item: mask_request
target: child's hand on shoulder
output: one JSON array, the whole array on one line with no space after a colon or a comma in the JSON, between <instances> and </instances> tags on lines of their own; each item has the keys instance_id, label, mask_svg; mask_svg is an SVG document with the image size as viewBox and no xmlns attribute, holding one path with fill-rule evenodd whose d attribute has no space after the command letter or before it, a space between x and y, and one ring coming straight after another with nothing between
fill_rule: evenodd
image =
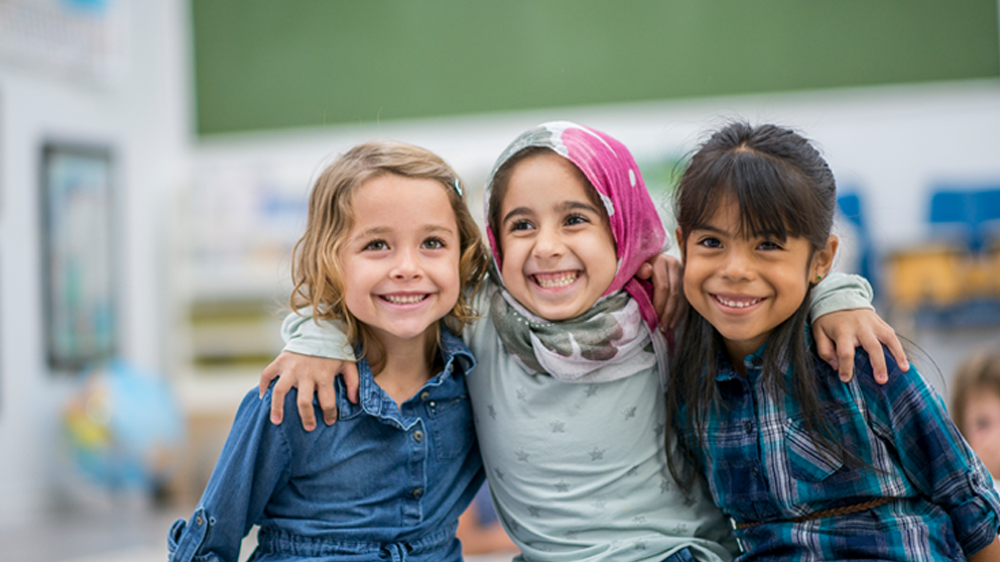
<instances>
[{"instance_id":1,"label":"child's hand on shoulder","mask_svg":"<svg viewBox=\"0 0 1000 562\"><path fill-rule=\"evenodd\" d=\"M318 397L325 424L332 425L337 419L336 395L334 381L337 374L343 374L349 400L354 403L358 402L359 379L356 364L323 357L311 356L284 351L262 371L259 384L260 395L263 396L271 382L277 378L272 391L271 412L271 423L278 424L282 423L284 399L289 390L294 387L298 388L297 406L304 429L309 432L316 428L316 421L312 401L315 393Z\"/></svg>"},{"instance_id":2,"label":"child's hand on shoulder","mask_svg":"<svg viewBox=\"0 0 1000 562\"><path fill-rule=\"evenodd\" d=\"M823 315L813 321L813 334L819 356L838 371L840 379L844 382L850 381L853 376L854 359L856 347L863 347L869 356L873 370L875 380L880 384L888 383L888 372L882 346L885 345L903 372L910 368L905 353L893 328L881 319L875 311L868 309L855 309L838 311Z\"/></svg>"},{"instance_id":3,"label":"child's hand on shoulder","mask_svg":"<svg viewBox=\"0 0 1000 562\"><path fill-rule=\"evenodd\" d=\"M659 316L659 326L662 331L675 328L680 319L678 303L682 285L681 284L682 267L680 262L676 257L661 253L642 264L636 273L635 278L642 280L651 280L653 285L653 305Z\"/></svg>"}]
</instances>

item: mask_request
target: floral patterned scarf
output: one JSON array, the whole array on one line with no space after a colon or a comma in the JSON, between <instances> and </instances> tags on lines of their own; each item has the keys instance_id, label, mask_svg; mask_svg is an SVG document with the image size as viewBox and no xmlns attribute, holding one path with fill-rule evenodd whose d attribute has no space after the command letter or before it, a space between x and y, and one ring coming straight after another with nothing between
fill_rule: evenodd
<instances>
[{"instance_id":1,"label":"floral patterned scarf","mask_svg":"<svg viewBox=\"0 0 1000 562\"><path fill-rule=\"evenodd\" d=\"M618 269L609 287L593 307L578 318L553 322L535 316L512 297L503 284L497 234L486 228L493 256L490 275L498 287L491 297L491 312L494 324L506 350L529 372L549 375L566 382L592 383L619 379L659 364L661 381L666 381L666 342L656 327L658 319L651 300L651 286L633 278L640 265L663 249L666 239L665 231L633 157L624 145L604 133L569 122L549 122L525 132L506 148L495 164L486 185L486 217L490 216L489 200L495 174L504 163L525 148L536 146L549 148L578 167L598 192L607 212L618 255Z\"/></svg>"}]
</instances>

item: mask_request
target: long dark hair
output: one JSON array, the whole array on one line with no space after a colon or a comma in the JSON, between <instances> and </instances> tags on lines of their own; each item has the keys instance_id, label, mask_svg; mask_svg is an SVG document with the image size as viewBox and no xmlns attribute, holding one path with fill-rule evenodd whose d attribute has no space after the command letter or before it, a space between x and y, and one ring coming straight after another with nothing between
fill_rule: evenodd
<instances>
[{"instance_id":1,"label":"long dark hair","mask_svg":"<svg viewBox=\"0 0 1000 562\"><path fill-rule=\"evenodd\" d=\"M737 203L740 219L738 235L750 237L771 236L781 240L796 236L809 240L813 254L826 246L834 219L836 184L831 170L818 151L803 137L791 130L773 125L752 126L744 122L732 122L713 134L692 156L674 195L675 215L683 239L677 241L683 249L689 233L707 224L724 199ZM674 429L667 433L668 466L673 477L688 489L700 464L697 453L704 445L705 418L710 408L723 408L714 379L719 367L717 359L724 345L716 329L689 305L681 325L681 338L674 354L666 398L668 425ZM814 443L852 459L852 455L836 441L822 413L813 356L808 347L805 331L812 286L796 312L771 332L763 355L762 382L769 390L793 394L805 413L805 426ZM791 390L783 374L787 368L793 369Z\"/></svg>"}]
</instances>

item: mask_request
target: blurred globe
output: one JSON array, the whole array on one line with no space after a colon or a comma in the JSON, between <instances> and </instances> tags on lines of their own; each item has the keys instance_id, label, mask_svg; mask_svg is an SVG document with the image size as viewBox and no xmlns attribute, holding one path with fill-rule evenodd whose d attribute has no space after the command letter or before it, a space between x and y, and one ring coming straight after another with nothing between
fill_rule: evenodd
<instances>
[{"instance_id":1,"label":"blurred globe","mask_svg":"<svg viewBox=\"0 0 1000 562\"><path fill-rule=\"evenodd\" d=\"M73 395L63 411L62 428L66 453L72 464L88 481L111 491L134 490L139 489L159 494L176 468L183 437L183 421L173 393L164 379L136 369L121 361L116 361L84 373L81 386Z\"/></svg>"}]
</instances>

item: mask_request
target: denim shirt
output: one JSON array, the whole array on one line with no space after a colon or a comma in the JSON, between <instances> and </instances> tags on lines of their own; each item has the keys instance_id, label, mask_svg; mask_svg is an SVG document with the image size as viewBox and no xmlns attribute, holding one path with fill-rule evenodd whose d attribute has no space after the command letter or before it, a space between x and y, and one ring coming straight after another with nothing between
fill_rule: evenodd
<instances>
[{"instance_id":1,"label":"denim shirt","mask_svg":"<svg viewBox=\"0 0 1000 562\"><path fill-rule=\"evenodd\" d=\"M461 560L460 542L454 537L458 519L485 479L464 377L476 362L462 341L441 327L443 369L400 407L376 384L367 361L359 361L360 404L348 403L342 380L337 381L339 420L332 426L321 425L306 433L297 412L295 389L285 397L285 420L279 427L270 423L271 389L259 400L257 389L249 392L238 410L233 427L199 505L189 521L178 520L171 527L168 540L171 561L237 561L241 540L255 524L259 525L258 548L251 560L299 560L319 557L326 561L427 560Z\"/></svg>"},{"instance_id":2,"label":"denim shirt","mask_svg":"<svg viewBox=\"0 0 1000 562\"><path fill-rule=\"evenodd\" d=\"M821 403L836 439L861 462L849 462L824 447L816 447L803 425L804 414L798 401L761 383L763 348L745 359L746 376L737 373L722 354L716 382L723 407L707 409L703 449L698 451L715 503L737 523L753 525L735 531L745 554L738 559L827 560L862 559L897 560L962 560L993 542L1000 524L1000 503L985 467L966 444L947 415L942 400L915 370L902 373L889 353L885 354L890 379L886 385L876 384L868 355L860 348L855 355L855 377L848 383L840 383L836 371L814 356ZM853 506L881 498L892 498L887 504L856 512L803 521L794 519L841 506ZM783 375L792 385L790 368Z\"/></svg>"}]
</instances>

